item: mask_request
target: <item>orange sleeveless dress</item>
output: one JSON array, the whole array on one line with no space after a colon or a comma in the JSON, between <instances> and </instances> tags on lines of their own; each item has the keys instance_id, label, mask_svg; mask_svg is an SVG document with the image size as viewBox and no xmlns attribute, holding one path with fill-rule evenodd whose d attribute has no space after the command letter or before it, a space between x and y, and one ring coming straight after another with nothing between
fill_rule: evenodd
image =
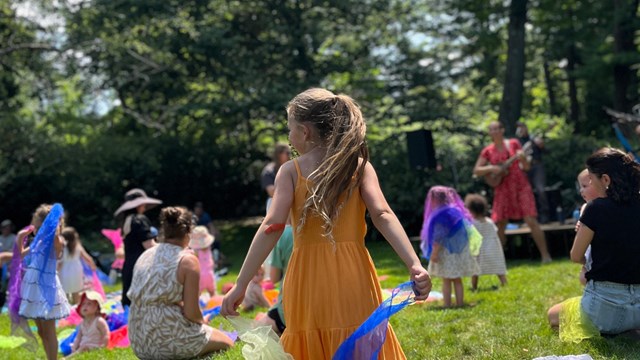
<instances>
[{"instance_id":1,"label":"orange sleeveless dress","mask_svg":"<svg viewBox=\"0 0 640 360\"><path fill-rule=\"evenodd\" d=\"M342 209L333 229L335 246L323 236L322 221L318 216L307 214L306 222L299 233L297 229L304 202L308 193L307 184L310 180L302 177L298 163L294 160L298 176L292 208L291 217L294 228L294 246L283 285L283 307L287 327L281 339L284 349L297 360L310 359L331 359L342 342L355 331L382 302L381 290L373 262L364 244L364 238L366 231L365 214L366 208L358 188L354 190ZM406 358L390 325L379 359L402 359Z\"/></svg>"}]
</instances>

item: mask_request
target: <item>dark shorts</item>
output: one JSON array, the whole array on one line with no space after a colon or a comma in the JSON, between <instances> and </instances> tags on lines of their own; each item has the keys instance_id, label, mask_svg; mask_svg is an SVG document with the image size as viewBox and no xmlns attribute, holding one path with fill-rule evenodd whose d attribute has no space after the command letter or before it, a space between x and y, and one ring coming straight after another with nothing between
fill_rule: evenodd
<instances>
[{"instance_id":1,"label":"dark shorts","mask_svg":"<svg viewBox=\"0 0 640 360\"><path fill-rule=\"evenodd\" d=\"M273 308L269 310L267 314L271 319L275 321L276 326L281 334L283 333L286 328L286 327L279 315L277 309Z\"/></svg>"}]
</instances>

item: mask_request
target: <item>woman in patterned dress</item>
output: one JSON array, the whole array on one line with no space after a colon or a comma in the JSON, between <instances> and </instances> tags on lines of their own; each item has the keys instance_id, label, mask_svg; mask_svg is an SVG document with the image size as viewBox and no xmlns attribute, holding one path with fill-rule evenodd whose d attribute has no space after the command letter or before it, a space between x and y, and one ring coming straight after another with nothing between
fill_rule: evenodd
<instances>
[{"instance_id":1,"label":"woman in patterned dress","mask_svg":"<svg viewBox=\"0 0 640 360\"><path fill-rule=\"evenodd\" d=\"M541 255L543 263L551 262L551 258L547 248L545 236L538 223L534 196L525 171L530 165L517 139L504 139L504 126L499 122L489 123L488 131L493 143L484 148L477 160L472 173L477 176L484 176L492 174L499 175L504 175L500 184L495 187L492 210L492 219L498 227L498 234L503 245L506 244L505 228L509 220L524 220L531 230L532 236ZM512 156L518 156L517 160L512 163L505 172L501 165Z\"/></svg>"},{"instance_id":2,"label":"woman in patterned dress","mask_svg":"<svg viewBox=\"0 0 640 360\"><path fill-rule=\"evenodd\" d=\"M193 226L191 212L183 208L169 207L161 210L161 219L164 242L144 252L135 264L132 284L128 294L132 302L129 318L129 336L132 348L137 356L142 359L177 359L190 358L225 349L233 345L232 340L221 331L211 328L203 318L198 304L200 268L198 259L191 250L187 249L190 239L189 235Z\"/></svg>"}]
</instances>

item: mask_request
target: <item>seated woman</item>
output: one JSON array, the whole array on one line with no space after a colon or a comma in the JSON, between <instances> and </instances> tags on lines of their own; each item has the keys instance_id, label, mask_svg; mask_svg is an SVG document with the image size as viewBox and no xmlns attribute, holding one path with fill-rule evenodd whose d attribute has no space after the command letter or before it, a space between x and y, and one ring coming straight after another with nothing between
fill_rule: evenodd
<instances>
[{"instance_id":1,"label":"seated woman","mask_svg":"<svg viewBox=\"0 0 640 360\"><path fill-rule=\"evenodd\" d=\"M568 302L555 305L548 312L549 320L552 326L560 326L560 334L563 339L563 326L571 327L572 323L565 323L565 319L574 319L582 323L583 329L594 328L596 333L609 334L617 334L640 328L640 266L638 266L638 256L640 249L640 164L636 163L631 156L617 149L603 148L590 156L586 163L589 174L590 183L601 196L589 202L580 218L580 223L571 252L571 260L584 265L586 248L591 245L592 262L590 270L586 272L587 283L579 305L574 307ZM590 337L586 334L577 339ZM572 314L572 309L580 314Z\"/></svg>"},{"instance_id":2,"label":"seated woman","mask_svg":"<svg viewBox=\"0 0 640 360\"><path fill-rule=\"evenodd\" d=\"M190 240L189 236L193 226L191 213L183 208L169 207L162 209L160 217L164 238L160 244L144 252L136 262L131 286L128 295L132 303L129 316L129 337L133 351L140 359L180 359L201 356L211 352L226 349L233 345L232 340L222 332L208 326L203 318L198 301L200 268L197 257L187 247Z\"/></svg>"}]
</instances>

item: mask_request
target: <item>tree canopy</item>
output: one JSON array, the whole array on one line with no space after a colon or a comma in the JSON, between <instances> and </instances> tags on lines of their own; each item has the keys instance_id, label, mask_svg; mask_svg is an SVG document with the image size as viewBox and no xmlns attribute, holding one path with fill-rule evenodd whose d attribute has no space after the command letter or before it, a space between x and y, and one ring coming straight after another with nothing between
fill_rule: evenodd
<instances>
[{"instance_id":1,"label":"tree canopy","mask_svg":"<svg viewBox=\"0 0 640 360\"><path fill-rule=\"evenodd\" d=\"M415 227L420 218L421 203L429 185L439 183L457 186L461 192L484 190L469 174L479 150L488 140L484 133L487 122L501 118L512 132L516 121L526 121L534 132L544 132L550 144L548 177L569 187L588 152L596 146L615 142L603 106L626 112L639 101L638 0L617 0L610 4L596 0L570 1L530 0L331 1L107 0L79 1L14 0L0 3L0 216L25 224L31 211L41 202L60 201L68 206L73 222L83 227L114 226L112 215L127 188L140 187L169 204L191 205L200 200L217 219L261 214L265 197L257 181L274 143L286 140L286 103L305 88L320 86L355 97L367 117L369 147L387 197L407 225ZM405 142L405 132L423 128L433 130L440 170L410 169ZM552 160L571 155L571 167L552 164Z\"/></svg>"}]
</instances>

